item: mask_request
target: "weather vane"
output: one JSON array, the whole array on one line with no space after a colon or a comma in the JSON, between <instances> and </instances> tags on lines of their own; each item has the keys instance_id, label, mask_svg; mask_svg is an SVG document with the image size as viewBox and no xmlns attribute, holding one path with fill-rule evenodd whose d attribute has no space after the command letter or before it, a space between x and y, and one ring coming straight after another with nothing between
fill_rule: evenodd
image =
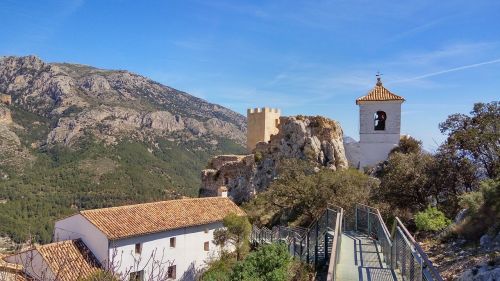
<instances>
[{"instance_id":1,"label":"weather vane","mask_svg":"<svg viewBox=\"0 0 500 281\"><path fill-rule=\"evenodd\" d=\"M376 78L377 76L377 84L375 85L380 86L382 85L381 78L382 75L384 75L379 72L381 71L377 71Z\"/></svg>"}]
</instances>

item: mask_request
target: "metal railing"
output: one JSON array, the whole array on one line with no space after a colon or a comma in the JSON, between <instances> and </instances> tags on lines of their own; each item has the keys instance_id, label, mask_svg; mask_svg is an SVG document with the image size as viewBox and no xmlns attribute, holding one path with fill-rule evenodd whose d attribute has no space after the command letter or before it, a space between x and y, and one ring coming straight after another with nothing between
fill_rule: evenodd
<instances>
[{"instance_id":1,"label":"metal railing","mask_svg":"<svg viewBox=\"0 0 500 281\"><path fill-rule=\"evenodd\" d=\"M314 265L317 269L323 266L327 266L326 281L335 281L337 268L339 260L345 216L342 208L329 205L319 218L312 223L308 228L297 228L278 226L271 229L252 226L251 241L254 245L282 242L286 244L291 254L304 262ZM394 226L391 235L378 209L361 204L357 204L355 210L354 230L365 234L377 241L383 253L383 262L401 276L403 281L442 281L441 277L423 250L405 227L399 218L395 218Z\"/></svg>"},{"instance_id":2,"label":"metal railing","mask_svg":"<svg viewBox=\"0 0 500 281\"><path fill-rule=\"evenodd\" d=\"M335 206L329 205L321 215L306 228L295 228L280 226L276 226L271 229L264 227L260 228L254 225L252 229L250 240L252 244L257 245L281 242L286 244L291 255L318 268L327 265L334 270L339 259L343 217L343 209ZM331 281L336 279L327 279Z\"/></svg>"},{"instance_id":3,"label":"metal railing","mask_svg":"<svg viewBox=\"0 0 500 281\"><path fill-rule=\"evenodd\" d=\"M393 261L392 260L392 255L391 255L393 243L392 244L391 236L386 226L378 209L368 206L361 204L357 204L355 211L355 229L356 231L364 233L378 241L381 247L384 261L387 265L391 266Z\"/></svg>"},{"instance_id":4,"label":"metal railing","mask_svg":"<svg viewBox=\"0 0 500 281\"><path fill-rule=\"evenodd\" d=\"M429 281L441 281L443 280L439 273L423 250L410 233L398 217L395 218L392 237L394 241L393 257L395 261L395 266L400 272L404 280L414 280L418 281L422 280Z\"/></svg>"},{"instance_id":5,"label":"metal railing","mask_svg":"<svg viewBox=\"0 0 500 281\"><path fill-rule=\"evenodd\" d=\"M355 211L355 230L365 234L374 239L380 244L383 254L384 262L392 269L399 273L404 281L442 281L441 277L430 261L425 253L402 223L400 219L396 216L391 236L378 209L357 203Z\"/></svg>"},{"instance_id":6,"label":"metal railing","mask_svg":"<svg viewBox=\"0 0 500 281\"><path fill-rule=\"evenodd\" d=\"M327 281L336 281L337 264L339 263L340 255L341 244L343 228L343 223L344 219L343 214L343 209L339 208L336 215L335 229L333 238L331 252L329 262L328 261Z\"/></svg>"}]
</instances>

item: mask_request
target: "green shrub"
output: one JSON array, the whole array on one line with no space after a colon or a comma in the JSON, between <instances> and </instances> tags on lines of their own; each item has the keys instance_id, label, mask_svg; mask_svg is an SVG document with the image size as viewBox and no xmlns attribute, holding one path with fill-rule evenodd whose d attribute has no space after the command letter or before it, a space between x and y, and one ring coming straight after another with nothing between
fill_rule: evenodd
<instances>
[{"instance_id":1,"label":"green shrub","mask_svg":"<svg viewBox=\"0 0 500 281\"><path fill-rule=\"evenodd\" d=\"M415 222L418 230L425 231L438 231L443 229L448 226L452 222L444 215L445 214L437 209L437 208L429 206L427 209L422 212L418 212L415 216Z\"/></svg>"},{"instance_id":2,"label":"green shrub","mask_svg":"<svg viewBox=\"0 0 500 281\"><path fill-rule=\"evenodd\" d=\"M289 253L286 245L279 243L268 245L260 248L255 252L250 253L245 260L238 262L233 269L230 280L237 281L286 281L291 279L289 267L292 262L292 258Z\"/></svg>"},{"instance_id":3,"label":"green shrub","mask_svg":"<svg viewBox=\"0 0 500 281\"><path fill-rule=\"evenodd\" d=\"M473 215L477 213L484 202L483 193L478 191L476 192L471 192L461 195L460 198L459 204L462 208L466 208L468 212L469 215Z\"/></svg>"},{"instance_id":4,"label":"green shrub","mask_svg":"<svg viewBox=\"0 0 500 281\"><path fill-rule=\"evenodd\" d=\"M203 274L200 280L205 281L229 281L230 276L232 271L232 267L233 267L236 261L232 256L228 255L223 255L221 258L213 261L208 264L208 268Z\"/></svg>"},{"instance_id":5,"label":"green shrub","mask_svg":"<svg viewBox=\"0 0 500 281\"><path fill-rule=\"evenodd\" d=\"M263 155L262 153L258 151L258 153L257 151L254 155L254 159L256 163L260 163L263 159Z\"/></svg>"},{"instance_id":6,"label":"green shrub","mask_svg":"<svg viewBox=\"0 0 500 281\"><path fill-rule=\"evenodd\" d=\"M472 207L476 211L469 212L467 216L461 224L457 227L456 232L465 238L470 241L477 241L483 235L487 233L494 235L500 231L500 224L498 223L500 220L500 180L493 180L484 180L481 184L480 192L470 193L465 197L464 202L468 203L473 202Z\"/></svg>"}]
</instances>

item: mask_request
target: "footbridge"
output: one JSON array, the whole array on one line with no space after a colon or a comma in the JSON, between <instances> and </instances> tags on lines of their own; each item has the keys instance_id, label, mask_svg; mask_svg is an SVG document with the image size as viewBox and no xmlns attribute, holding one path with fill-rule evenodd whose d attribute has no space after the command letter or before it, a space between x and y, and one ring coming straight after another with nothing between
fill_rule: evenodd
<instances>
[{"instance_id":1,"label":"footbridge","mask_svg":"<svg viewBox=\"0 0 500 281\"><path fill-rule=\"evenodd\" d=\"M430 261L425 253L397 216L390 231L387 227L378 209L357 203L352 213L346 214L344 209L330 205L308 228L296 228L277 226L270 229L253 226L250 242L256 246L271 243L284 243L294 257L312 265L316 268L316 280L339 281L442 281L441 277Z\"/></svg>"}]
</instances>

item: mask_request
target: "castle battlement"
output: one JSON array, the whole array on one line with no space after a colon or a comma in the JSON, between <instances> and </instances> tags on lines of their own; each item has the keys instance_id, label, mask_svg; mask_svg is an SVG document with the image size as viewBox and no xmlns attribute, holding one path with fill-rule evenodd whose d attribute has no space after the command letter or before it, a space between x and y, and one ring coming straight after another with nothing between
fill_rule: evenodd
<instances>
[{"instance_id":1,"label":"castle battlement","mask_svg":"<svg viewBox=\"0 0 500 281\"><path fill-rule=\"evenodd\" d=\"M269 113L275 113L279 114L281 113L280 109L274 108L262 107L264 108L255 108L247 109L247 114L252 114Z\"/></svg>"},{"instance_id":2,"label":"castle battlement","mask_svg":"<svg viewBox=\"0 0 500 281\"><path fill-rule=\"evenodd\" d=\"M278 127L280 120L281 110L276 108L263 107L261 108L252 108L247 110L247 148L250 153L253 150L258 142L267 142L270 140L270 136L278 133Z\"/></svg>"}]
</instances>

